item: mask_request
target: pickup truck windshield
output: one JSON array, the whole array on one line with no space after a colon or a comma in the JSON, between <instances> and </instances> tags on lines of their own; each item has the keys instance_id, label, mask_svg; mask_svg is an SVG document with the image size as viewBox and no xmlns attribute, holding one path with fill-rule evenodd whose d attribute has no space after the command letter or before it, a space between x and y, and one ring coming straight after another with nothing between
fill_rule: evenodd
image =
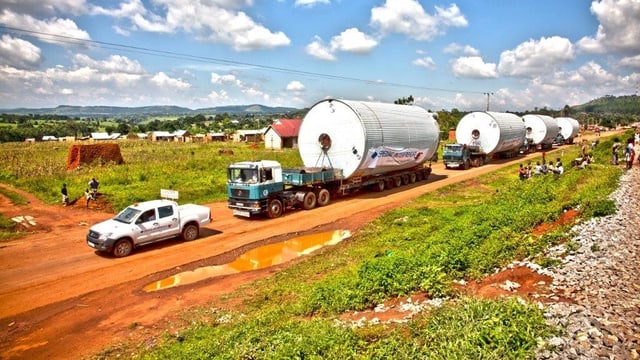
<instances>
[{"instance_id":1,"label":"pickup truck windshield","mask_svg":"<svg viewBox=\"0 0 640 360\"><path fill-rule=\"evenodd\" d=\"M130 207L128 207L117 215L114 219L115 220L124 223L128 224L132 223L133 219L135 219L141 211Z\"/></svg>"}]
</instances>

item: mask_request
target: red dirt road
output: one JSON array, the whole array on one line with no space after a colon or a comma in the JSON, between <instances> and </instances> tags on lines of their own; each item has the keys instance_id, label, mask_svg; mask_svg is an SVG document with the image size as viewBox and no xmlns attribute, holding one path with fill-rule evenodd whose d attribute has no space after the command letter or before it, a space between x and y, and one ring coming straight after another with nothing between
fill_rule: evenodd
<instances>
[{"instance_id":1,"label":"red dirt road","mask_svg":"<svg viewBox=\"0 0 640 360\"><path fill-rule=\"evenodd\" d=\"M161 331L174 332L180 325L180 309L206 304L217 307L226 306L219 297L252 280L274 273L286 265L207 280L198 283L146 294L142 288L149 283L179 272L203 266L227 263L253 247L308 233L341 229L347 229L353 233L382 213L442 186L472 178L540 154L532 154L509 161L500 161L466 171L445 170L440 163L434 165L434 172L428 181L378 193L364 193L335 201L326 207L307 211L292 211L275 220L234 218L224 203L209 203L214 221L201 232L201 238L192 242L170 241L136 250L130 257L118 259L96 253L85 244L85 237L89 226L112 216L93 208L87 209L79 205L67 207L45 205L29 194L14 190L29 198L30 205L14 206L0 195L0 212L7 217L28 215L34 217L36 233L0 244L0 336L0 357L4 359L78 359L95 354L108 346L144 340L151 342Z\"/></svg>"}]
</instances>

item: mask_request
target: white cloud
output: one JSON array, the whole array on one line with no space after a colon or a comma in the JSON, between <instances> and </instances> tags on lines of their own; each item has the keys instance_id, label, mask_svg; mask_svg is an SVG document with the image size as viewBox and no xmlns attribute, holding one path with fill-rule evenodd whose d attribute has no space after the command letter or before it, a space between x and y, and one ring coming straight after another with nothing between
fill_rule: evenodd
<instances>
[{"instance_id":1,"label":"white cloud","mask_svg":"<svg viewBox=\"0 0 640 360\"><path fill-rule=\"evenodd\" d=\"M355 53L369 53L378 43L376 40L360 31L356 28L351 28L344 31L339 35L332 38L330 45L332 52L339 51Z\"/></svg>"},{"instance_id":2,"label":"white cloud","mask_svg":"<svg viewBox=\"0 0 640 360\"><path fill-rule=\"evenodd\" d=\"M454 60L451 67L453 74L457 77L482 78L497 78L496 64L492 63L485 63L481 57L477 56L472 56L470 57L461 57Z\"/></svg>"},{"instance_id":3,"label":"white cloud","mask_svg":"<svg viewBox=\"0 0 640 360\"><path fill-rule=\"evenodd\" d=\"M469 45L464 45L464 46L457 43L452 43L448 45L443 49L444 54L445 53L450 54L462 54L468 56L479 56L480 52L476 49L472 47Z\"/></svg>"},{"instance_id":4,"label":"white cloud","mask_svg":"<svg viewBox=\"0 0 640 360\"><path fill-rule=\"evenodd\" d=\"M498 70L502 75L518 77L528 77L546 73L560 65L567 63L573 60L575 56L575 52L571 43L568 39L557 36L546 38L542 38L538 41L530 40L519 45L513 50L504 51L500 56L500 62L498 66Z\"/></svg>"},{"instance_id":5,"label":"white cloud","mask_svg":"<svg viewBox=\"0 0 640 360\"><path fill-rule=\"evenodd\" d=\"M448 27L466 27L468 23L465 17L461 13L459 8L454 4L447 8L435 7L436 11L435 15L429 15L417 0L387 0L383 6L372 8L371 14L370 24L384 35L395 33L403 34L417 40L426 41L431 40L439 35L444 34Z\"/></svg>"},{"instance_id":6,"label":"white cloud","mask_svg":"<svg viewBox=\"0 0 640 360\"><path fill-rule=\"evenodd\" d=\"M599 1L593 1L591 5L591 11L598 19L600 23L597 33L594 37L585 37L578 41L576 45L581 50L585 52L596 53L603 53L609 51L619 52L625 54L637 54L640 50L640 21L636 21L640 18L640 2L636 0L601 0Z\"/></svg>"},{"instance_id":7,"label":"white cloud","mask_svg":"<svg viewBox=\"0 0 640 360\"><path fill-rule=\"evenodd\" d=\"M415 59L411 64L421 67L431 70L433 70L437 68L435 61L430 57L421 57L423 58Z\"/></svg>"},{"instance_id":8,"label":"white cloud","mask_svg":"<svg viewBox=\"0 0 640 360\"><path fill-rule=\"evenodd\" d=\"M42 63L42 58L41 49L29 42L21 39L13 38L12 36L4 34L0 40L0 64L22 69L34 69Z\"/></svg>"},{"instance_id":9,"label":"white cloud","mask_svg":"<svg viewBox=\"0 0 640 360\"><path fill-rule=\"evenodd\" d=\"M333 54L331 49L326 45L322 41L317 35L314 40L305 47L306 53L312 56L322 60L333 61L337 60L337 57Z\"/></svg>"},{"instance_id":10,"label":"white cloud","mask_svg":"<svg viewBox=\"0 0 640 360\"><path fill-rule=\"evenodd\" d=\"M299 7L304 7L311 8L318 4L330 4L330 0L295 0L294 5L294 6Z\"/></svg>"},{"instance_id":11,"label":"white cloud","mask_svg":"<svg viewBox=\"0 0 640 360\"><path fill-rule=\"evenodd\" d=\"M53 34L57 36L37 35L40 40L46 42L60 44L65 44L73 41L69 38L84 40L90 40L89 34L85 31L79 29L74 21L69 19L54 18L49 20L40 20L28 15L17 14L5 8L0 15L0 23L6 26L27 30L38 33L47 34ZM61 40L60 36L66 38Z\"/></svg>"},{"instance_id":12,"label":"white cloud","mask_svg":"<svg viewBox=\"0 0 640 360\"><path fill-rule=\"evenodd\" d=\"M151 78L152 83L156 84L159 87L176 89L177 90L184 90L189 88L192 86L187 82L186 82L181 79L172 78L167 75L163 72L159 72Z\"/></svg>"},{"instance_id":13,"label":"white cloud","mask_svg":"<svg viewBox=\"0 0 640 360\"><path fill-rule=\"evenodd\" d=\"M72 60L75 65L79 67L85 67L93 69L101 73L115 73L136 74L140 75L144 73L144 69L139 62L120 55L111 55L105 60L96 60L84 54L77 54L73 56Z\"/></svg>"},{"instance_id":14,"label":"white cloud","mask_svg":"<svg viewBox=\"0 0 640 360\"><path fill-rule=\"evenodd\" d=\"M6 0L1 3L4 9L9 9L13 12L32 15L33 16L51 16L62 13L76 15L82 15L87 12L88 6L85 0Z\"/></svg>"},{"instance_id":15,"label":"white cloud","mask_svg":"<svg viewBox=\"0 0 640 360\"><path fill-rule=\"evenodd\" d=\"M119 18L127 18L131 23L132 30L139 30L151 32L170 33L181 30L194 35L198 39L202 41L227 44L237 51L246 51L260 49L269 49L290 45L291 41L283 32L279 31L274 32L256 22L245 13L236 9L254 5L252 0L239 1L225 0L197 0L186 3L181 0L157 0L153 9L145 8L141 0L130 0L114 10L100 7L95 7L92 12Z\"/></svg>"},{"instance_id":16,"label":"white cloud","mask_svg":"<svg viewBox=\"0 0 640 360\"><path fill-rule=\"evenodd\" d=\"M222 103L226 102L229 98L228 93L224 90L220 90L219 92L213 91L211 91L208 95L206 99L206 101L210 101L216 103Z\"/></svg>"},{"instance_id":17,"label":"white cloud","mask_svg":"<svg viewBox=\"0 0 640 360\"><path fill-rule=\"evenodd\" d=\"M640 70L640 55L635 55L637 56L625 57L620 61L620 65L625 67L632 68Z\"/></svg>"},{"instance_id":18,"label":"white cloud","mask_svg":"<svg viewBox=\"0 0 640 360\"><path fill-rule=\"evenodd\" d=\"M236 77L235 75L231 74L220 75L212 72L211 75L211 83L216 84L237 84L235 85L240 86L243 84Z\"/></svg>"},{"instance_id":19,"label":"white cloud","mask_svg":"<svg viewBox=\"0 0 640 360\"><path fill-rule=\"evenodd\" d=\"M286 90L291 91L298 92L303 91L305 90L305 86L299 81L294 80L294 81L289 82L286 87Z\"/></svg>"}]
</instances>

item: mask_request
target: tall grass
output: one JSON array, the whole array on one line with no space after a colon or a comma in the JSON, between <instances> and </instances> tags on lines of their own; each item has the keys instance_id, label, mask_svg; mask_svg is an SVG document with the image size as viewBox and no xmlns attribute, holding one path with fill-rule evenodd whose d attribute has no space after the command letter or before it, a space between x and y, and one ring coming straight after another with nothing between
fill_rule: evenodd
<instances>
[{"instance_id":1,"label":"tall grass","mask_svg":"<svg viewBox=\"0 0 640 360\"><path fill-rule=\"evenodd\" d=\"M118 142L124 159L124 164L120 165L109 163L103 165L98 162L91 164L83 164L79 169L65 170L70 144L58 143L8 143L0 144L0 162L4 165L0 170L0 182L9 183L34 194L43 201L52 204L59 203L61 198L60 189L63 183L67 184L70 200L81 197L90 179L95 176L100 182L100 191L112 205L113 211L117 211L133 202L159 198L160 189L171 189L179 191L181 203L191 202L204 203L226 199L226 167L233 162L258 159L272 159L280 161L286 167L302 166L297 151L290 149L279 151L265 150L263 146L254 147L246 143L186 143L125 140ZM218 150L223 148L233 150L234 155L220 155Z\"/></svg>"}]
</instances>

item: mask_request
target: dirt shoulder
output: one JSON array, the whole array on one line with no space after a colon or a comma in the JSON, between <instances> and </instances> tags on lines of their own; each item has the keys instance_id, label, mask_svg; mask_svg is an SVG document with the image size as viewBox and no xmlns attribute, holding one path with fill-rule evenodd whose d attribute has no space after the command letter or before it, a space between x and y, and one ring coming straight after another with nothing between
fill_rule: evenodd
<instances>
[{"instance_id":1,"label":"dirt shoulder","mask_svg":"<svg viewBox=\"0 0 640 360\"><path fill-rule=\"evenodd\" d=\"M349 230L354 233L381 214L438 188L474 177L540 155L533 154L515 159L499 161L465 171L444 169L441 163L434 164L433 173L428 181L378 193L366 193L337 200L325 207L307 211L292 211L277 219L258 219L250 220L233 217L224 203L206 204L211 209L214 222L203 229L201 238L192 242L170 241L140 249L127 258L117 259L96 253L85 244L88 227L113 215L99 209L99 204L91 203L88 209L83 204L67 207L43 204L32 196L16 189L11 189L30 199L27 206L14 206L0 195L0 212L8 217L31 216L36 225L28 229L32 233L22 238L0 244L0 337L4 338L0 346L0 358L7 359L38 358L59 359L82 358L96 353L109 346L125 342L138 343L144 339L152 343L161 332L172 332L181 326L181 310L198 305L227 306L221 296L251 281L275 273L286 265L211 279L188 285L151 293L141 290L145 285L181 271L207 265L226 264L250 248L304 234L341 229Z\"/></svg>"}]
</instances>

